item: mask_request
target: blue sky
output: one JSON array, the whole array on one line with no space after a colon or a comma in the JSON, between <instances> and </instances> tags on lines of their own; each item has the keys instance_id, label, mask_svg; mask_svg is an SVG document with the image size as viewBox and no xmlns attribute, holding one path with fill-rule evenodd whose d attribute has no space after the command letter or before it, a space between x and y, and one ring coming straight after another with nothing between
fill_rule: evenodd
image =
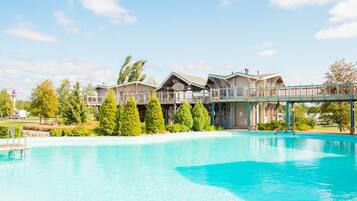
<instances>
[{"instance_id":1,"label":"blue sky","mask_svg":"<svg viewBox=\"0 0 357 201\"><path fill-rule=\"evenodd\" d=\"M344 58L349 62L357 62L357 0L200 0L191 1L187 0L174 1L154 0L150 1L128 0L65 0L61 1L23 0L3 1L0 10L0 88L17 89L20 98L27 98L36 84L45 79L52 79L56 85L64 78L85 83L114 83L122 62L127 55L132 55L136 59L148 60L145 72L159 83L172 71L181 72L205 77L208 73L227 74L241 70L247 66L254 75L258 70L262 73L282 73L286 84L302 84L321 83L329 65L335 61Z\"/></svg>"}]
</instances>

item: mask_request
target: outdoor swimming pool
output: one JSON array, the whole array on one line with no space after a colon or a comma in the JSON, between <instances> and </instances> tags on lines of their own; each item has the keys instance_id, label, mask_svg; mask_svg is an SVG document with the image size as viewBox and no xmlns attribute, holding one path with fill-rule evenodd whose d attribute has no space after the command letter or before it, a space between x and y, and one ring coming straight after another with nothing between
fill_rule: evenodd
<instances>
[{"instance_id":1,"label":"outdoor swimming pool","mask_svg":"<svg viewBox=\"0 0 357 201\"><path fill-rule=\"evenodd\" d=\"M162 143L128 145L64 146L32 147L24 160L10 160L7 155L0 155L0 200L23 201L62 201L66 200L101 201L153 200L157 201L182 200L217 200L221 201L234 200L357 200L357 137L349 136L325 135L277 135L262 133L236 133L231 137L221 137L185 140Z\"/></svg>"}]
</instances>

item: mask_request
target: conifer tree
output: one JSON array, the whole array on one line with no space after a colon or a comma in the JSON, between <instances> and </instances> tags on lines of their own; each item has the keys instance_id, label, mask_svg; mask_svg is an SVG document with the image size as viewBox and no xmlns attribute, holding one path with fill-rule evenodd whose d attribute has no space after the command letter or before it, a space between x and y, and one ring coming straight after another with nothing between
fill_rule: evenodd
<instances>
[{"instance_id":1,"label":"conifer tree","mask_svg":"<svg viewBox=\"0 0 357 201\"><path fill-rule=\"evenodd\" d=\"M184 101L178 109L176 114L174 118L174 123L180 124L185 126L189 129L191 129L193 125L193 120L191 112L191 105L189 103L185 102Z\"/></svg>"},{"instance_id":2,"label":"conifer tree","mask_svg":"<svg viewBox=\"0 0 357 201\"><path fill-rule=\"evenodd\" d=\"M66 79L62 81L59 88L57 90L59 106L58 109L59 115L62 116L65 111L66 105L66 104L68 101L67 99L70 97L71 93L71 84L69 80L67 79Z\"/></svg>"},{"instance_id":3,"label":"conifer tree","mask_svg":"<svg viewBox=\"0 0 357 201\"><path fill-rule=\"evenodd\" d=\"M117 111L116 98L113 90L109 90L108 94L102 104L99 111L99 131L101 135L111 135L115 134L116 122L116 113Z\"/></svg>"},{"instance_id":4,"label":"conifer tree","mask_svg":"<svg viewBox=\"0 0 357 201\"><path fill-rule=\"evenodd\" d=\"M115 133L116 135L120 135L121 134L121 130L120 130L122 122L122 119L124 111L124 107L125 106L121 105L117 108L116 117L116 122Z\"/></svg>"},{"instance_id":5,"label":"conifer tree","mask_svg":"<svg viewBox=\"0 0 357 201\"><path fill-rule=\"evenodd\" d=\"M120 127L121 135L128 136L139 136L141 133L141 125L139 113L135 100L133 97L131 97L126 104L124 108L124 110Z\"/></svg>"},{"instance_id":6,"label":"conifer tree","mask_svg":"<svg viewBox=\"0 0 357 201\"><path fill-rule=\"evenodd\" d=\"M163 115L162 111L161 104L155 93L153 93L150 98L150 100L147 107L147 111L145 117L145 123L147 132L151 134L154 133L162 133L165 129L165 127Z\"/></svg>"},{"instance_id":7,"label":"conifer tree","mask_svg":"<svg viewBox=\"0 0 357 201\"><path fill-rule=\"evenodd\" d=\"M66 125L67 124L73 124L84 123L87 121L88 115L88 109L83 97L81 94L81 88L79 82L77 82L73 87L73 88L69 96L64 99L63 100L61 109L62 111L62 115L61 115Z\"/></svg>"},{"instance_id":8,"label":"conifer tree","mask_svg":"<svg viewBox=\"0 0 357 201\"><path fill-rule=\"evenodd\" d=\"M193 125L192 129L195 131L201 131L207 128L210 124L210 118L207 110L202 103L196 103L193 109L192 108Z\"/></svg>"}]
</instances>

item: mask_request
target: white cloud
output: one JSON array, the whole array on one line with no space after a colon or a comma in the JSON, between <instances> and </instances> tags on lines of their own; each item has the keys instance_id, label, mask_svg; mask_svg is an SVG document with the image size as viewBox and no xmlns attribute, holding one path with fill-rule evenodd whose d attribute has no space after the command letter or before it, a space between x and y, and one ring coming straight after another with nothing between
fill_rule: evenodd
<instances>
[{"instance_id":1,"label":"white cloud","mask_svg":"<svg viewBox=\"0 0 357 201\"><path fill-rule=\"evenodd\" d=\"M316 33L316 38L319 39L344 39L357 37L357 21L355 22L349 22L323 29Z\"/></svg>"},{"instance_id":2,"label":"white cloud","mask_svg":"<svg viewBox=\"0 0 357 201\"><path fill-rule=\"evenodd\" d=\"M340 22L348 20L348 21L355 20L357 19L357 0L347 0L339 3L330 10L331 17L330 20L332 22Z\"/></svg>"},{"instance_id":3,"label":"white cloud","mask_svg":"<svg viewBox=\"0 0 357 201\"><path fill-rule=\"evenodd\" d=\"M111 18L114 22L129 24L133 24L137 22L137 17L131 13L132 12L128 10L121 5L118 0L81 0L82 5L87 9L93 12L94 14Z\"/></svg>"},{"instance_id":4,"label":"white cloud","mask_svg":"<svg viewBox=\"0 0 357 201\"><path fill-rule=\"evenodd\" d=\"M271 57L276 55L277 51L273 49L265 49L260 51L256 54L259 56L264 57Z\"/></svg>"},{"instance_id":5,"label":"white cloud","mask_svg":"<svg viewBox=\"0 0 357 201\"><path fill-rule=\"evenodd\" d=\"M64 79L68 79L73 82L79 81L83 84L93 83L96 84L114 81L117 74L99 65L89 61L80 61L71 59L63 60L57 60L44 62L40 62L29 59L23 59L21 60L15 60L5 63L0 64L0 74L2 75L0 78L0 86L7 87L7 88L12 87L19 91L18 92L20 97L25 98L29 96L36 84L46 79L51 79L57 85Z\"/></svg>"},{"instance_id":6,"label":"white cloud","mask_svg":"<svg viewBox=\"0 0 357 201\"><path fill-rule=\"evenodd\" d=\"M4 33L9 35L17 37L34 41L42 42L47 43L54 43L58 42L57 38L55 36L47 35L48 34L41 33L33 29L31 26L24 22L20 21L19 20L18 24L5 30L4 29Z\"/></svg>"},{"instance_id":7,"label":"white cloud","mask_svg":"<svg viewBox=\"0 0 357 201\"><path fill-rule=\"evenodd\" d=\"M287 9L292 9L299 8L305 6L318 5L322 5L331 2L336 1L338 0L270 0L270 3L275 6Z\"/></svg>"},{"instance_id":8,"label":"white cloud","mask_svg":"<svg viewBox=\"0 0 357 201\"><path fill-rule=\"evenodd\" d=\"M57 24L61 26L65 29L66 33L72 34L75 33L79 33L79 30L76 24L72 19L65 15L65 14L62 10L58 10L53 12L53 15L55 19Z\"/></svg>"},{"instance_id":9,"label":"white cloud","mask_svg":"<svg viewBox=\"0 0 357 201\"><path fill-rule=\"evenodd\" d=\"M233 1L234 0L219 0L221 1L220 6L221 7L230 7L232 5Z\"/></svg>"},{"instance_id":10,"label":"white cloud","mask_svg":"<svg viewBox=\"0 0 357 201\"><path fill-rule=\"evenodd\" d=\"M329 12L331 16L330 21L332 24L328 27L322 29L315 34L316 39L344 39L353 38L357 37L357 0L346 0L336 4Z\"/></svg>"}]
</instances>

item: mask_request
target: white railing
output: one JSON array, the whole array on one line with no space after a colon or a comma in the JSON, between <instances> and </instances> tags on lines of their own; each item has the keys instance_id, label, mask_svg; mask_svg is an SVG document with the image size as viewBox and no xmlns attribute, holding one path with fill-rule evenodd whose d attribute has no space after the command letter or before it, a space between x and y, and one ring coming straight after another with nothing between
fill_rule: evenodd
<instances>
[{"instance_id":1,"label":"white railing","mask_svg":"<svg viewBox=\"0 0 357 201\"><path fill-rule=\"evenodd\" d=\"M357 96L357 84L330 84L328 85L310 85L292 86L276 87L254 88L243 88L239 87L229 88L218 88L196 92L189 91L169 92L158 92L157 96L162 104L174 104L186 101L190 103L203 102L228 101L262 101L266 100L277 101L282 100L287 101L291 100L292 101L304 100L308 101L321 100L325 99L330 100L341 100L354 99L354 96ZM150 93L141 93L137 94L127 94L116 98L118 103L125 103L130 97L134 97L138 105L139 104L147 104L150 97ZM95 96L86 98L88 105L99 105L104 101L105 97Z\"/></svg>"}]
</instances>

